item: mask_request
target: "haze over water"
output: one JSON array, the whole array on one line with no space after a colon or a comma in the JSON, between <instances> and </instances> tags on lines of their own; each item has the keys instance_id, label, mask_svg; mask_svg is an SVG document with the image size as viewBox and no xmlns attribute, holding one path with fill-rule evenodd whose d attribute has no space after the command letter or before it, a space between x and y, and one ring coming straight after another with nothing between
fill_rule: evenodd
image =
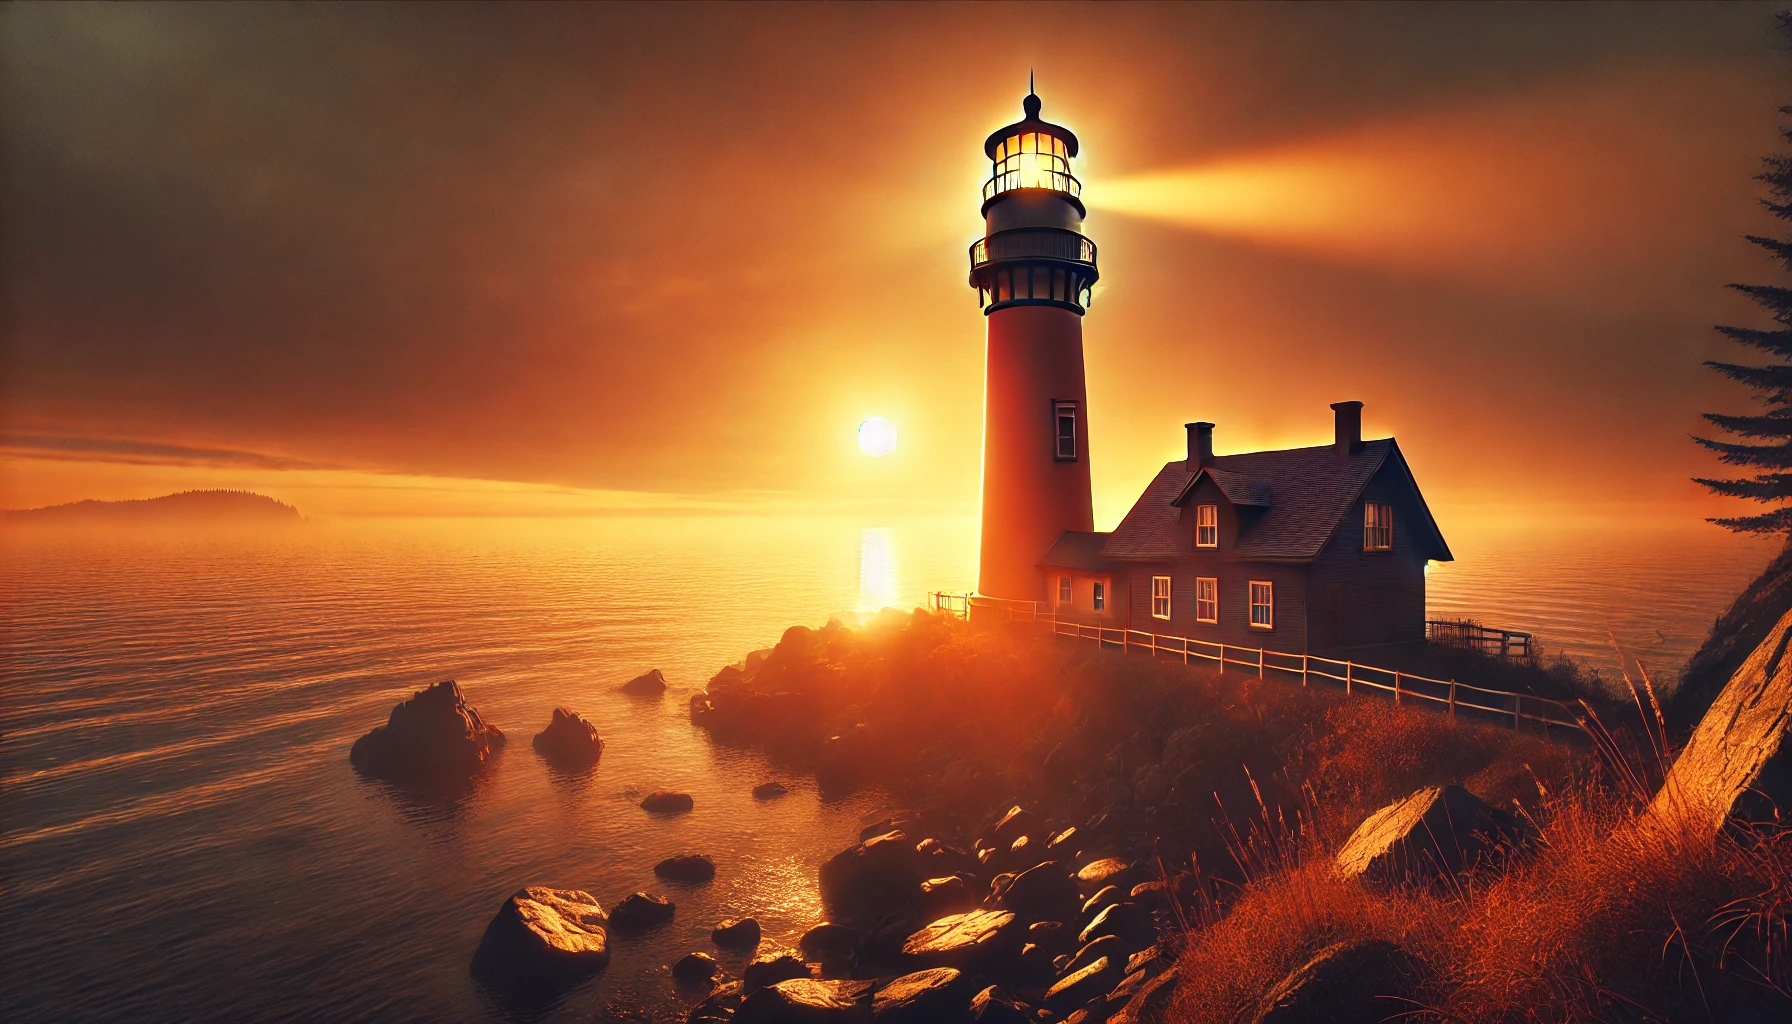
<instances>
[{"instance_id":1,"label":"haze over water","mask_svg":"<svg viewBox=\"0 0 1792 1024\"><path fill-rule=\"evenodd\" d=\"M833 800L756 753L718 747L687 723L684 699L722 665L774 642L786 627L974 587L975 528L962 517L867 523L838 519L677 518L640 520L318 523L265 535L32 533L0 537L5 688L0 689L0 949L0 1003L14 1019L197 1020L668 1018L698 998L675 989L664 967L690 949L712 950L707 931L721 917L754 914L781 943L821 917L814 868L887 807L875 790ZM1538 631L1547 645L1614 666L1605 629L1658 672L1682 663L1713 618L1774 551L1700 524L1649 533L1489 531L1451 537L1459 561L1431 573L1431 611ZM587 888L607 907L635 888L667 893L679 906L673 923L641 937L615 936L612 966L554 1006L526 1011L495 1001L468 977L468 960L498 902L523 883ZM415 689L450 676L511 744L478 786L454 801L417 799L351 772L347 748ZM602 760L588 775L553 775L528 746L557 703L591 717L607 742ZM651 864L683 850L715 856L718 879L697 888L657 882ZM659 819L637 809L638 795L658 787L692 791L694 813ZM623 697L613 687L656 665L673 684L663 701ZM790 797L759 803L747 791L774 776L793 786Z\"/></svg>"}]
</instances>

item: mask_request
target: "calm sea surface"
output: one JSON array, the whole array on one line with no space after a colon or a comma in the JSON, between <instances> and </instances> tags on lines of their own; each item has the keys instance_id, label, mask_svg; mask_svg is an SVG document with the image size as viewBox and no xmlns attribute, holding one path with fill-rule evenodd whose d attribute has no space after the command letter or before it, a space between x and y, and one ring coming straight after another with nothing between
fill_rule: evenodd
<instances>
[{"instance_id":1,"label":"calm sea surface","mask_svg":"<svg viewBox=\"0 0 1792 1024\"><path fill-rule=\"evenodd\" d=\"M711 950L707 931L722 916L757 915L771 941L788 942L819 917L814 868L887 807L876 791L832 801L755 753L718 747L686 722L684 698L720 666L775 640L787 625L923 601L926 591L974 585L975 528L962 518L873 525L837 520L684 519L307 525L276 536L19 534L0 538L0 1017L29 1021L489 1020L678 1019L696 997L676 989L665 967L689 949ZM1649 535L1488 533L1452 538L1459 561L1431 575L1432 610L1540 632L1548 646L1616 665L1606 630L1655 671L1672 672L1732 595L1771 557L1772 548L1692 526ZM584 888L608 905L635 888L667 893L679 906L674 922L640 938L615 937L612 966L550 1007L514 1008L472 982L467 962L502 897L525 883ZM420 801L350 771L347 748L415 689L450 676L512 743L477 789L454 803ZM553 775L528 747L556 703L593 718L608 746L588 775ZM709 852L720 868L716 881L695 888L657 882L650 865L678 851ZM662 820L637 809L639 794L659 787L693 792L695 812ZM623 697L613 687L655 665L673 682L663 701ZM772 777L792 785L790 797L758 803L748 789Z\"/></svg>"}]
</instances>

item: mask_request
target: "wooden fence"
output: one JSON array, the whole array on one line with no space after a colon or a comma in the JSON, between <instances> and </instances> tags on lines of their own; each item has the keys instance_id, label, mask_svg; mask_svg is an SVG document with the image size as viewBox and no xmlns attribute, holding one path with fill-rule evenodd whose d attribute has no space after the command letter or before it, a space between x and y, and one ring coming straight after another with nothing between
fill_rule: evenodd
<instances>
[{"instance_id":1,"label":"wooden fence","mask_svg":"<svg viewBox=\"0 0 1792 1024\"><path fill-rule=\"evenodd\" d=\"M1429 706L1455 717L1459 715L1498 720L1520 730L1528 722L1540 727L1546 737L1552 729L1584 732L1570 704L1533 695L1480 687L1357 663L1353 660L1235 646L1219 642L1056 620L1049 606L1041 602L1006 601L970 595L935 593L931 598L934 611L969 619L973 608L989 610L1006 621L1048 625L1055 636L1089 640L1106 649L1180 658L1184 664L1209 663L1224 674L1228 666L1265 678L1298 679L1301 685L1341 685L1345 693L1385 693L1399 706Z\"/></svg>"},{"instance_id":2,"label":"wooden fence","mask_svg":"<svg viewBox=\"0 0 1792 1024\"><path fill-rule=\"evenodd\" d=\"M1433 643L1470 649L1492 657L1529 664L1536 664L1540 659L1540 652L1532 633L1486 627L1470 619L1451 619L1447 620L1428 620L1426 624L1426 637Z\"/></svg>"}]
</instances>

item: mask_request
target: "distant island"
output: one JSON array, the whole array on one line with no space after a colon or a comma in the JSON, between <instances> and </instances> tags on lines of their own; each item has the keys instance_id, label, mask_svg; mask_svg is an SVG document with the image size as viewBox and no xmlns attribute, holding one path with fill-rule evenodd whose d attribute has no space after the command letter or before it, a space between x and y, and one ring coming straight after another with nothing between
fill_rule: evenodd
<instances>
[{"instance_id":1,"label":"distant island","mask_svg":"<svg viewBox=\"0 0 1792 1024\"><path fill-rule=\"evenodd\" d=\"M62 524L105 524L112 525L206 523L285 524L302 522L302 517L296 508L264 495L246 491L228 490L194 490L147 499L116 501L86 500L41 508L0 512L0 521L9 525Z\"/></svg>"}]
</instances>

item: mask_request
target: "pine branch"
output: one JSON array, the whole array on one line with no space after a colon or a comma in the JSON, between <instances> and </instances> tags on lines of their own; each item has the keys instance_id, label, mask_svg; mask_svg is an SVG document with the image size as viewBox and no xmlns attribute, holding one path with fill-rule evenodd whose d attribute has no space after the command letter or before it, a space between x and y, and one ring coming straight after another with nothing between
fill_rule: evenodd
<instances>
[{"instance_id":1,"label":"pine branch","mask_svg":"<svg viewBox=\"0 0 1792 1024\"><path fill-rule=\"evenodd\" d=\"M1780 411L1757 416L1738 416L1710 413L1701 414L1705 419L1727 432L1745 437L1758 438L1779 438L1792 439L1792 413Z\"/></svg>"},{"instance_id":2,"label":"pine branch","mask_svg":"<svg viewBox=\"0 0 1792 1024\"><path fill-rule=\"evenodd\" d=\"M1771 313L1778 322L1792 326L1792 289L1778 286L1732 284L1727 287L1747 295L1758 304Z\"/></svg>"},{"instance_id":3,"label":"pine branch","mask_svg":"<svg viewBox=\"0 0 1792 1024\"><path fill-rule=\"evenodd\" d=\"M1768 502L1792 500L1792 473L1771 473L1752 478L1722 480L1702 478L1694 478L1694 482L1702 485L1720 495L1747 499L1762 502Z\"/></svg>"},{"instance_id":4,"label":"pine branch","mask_svg":"<svg viewBox=\"0 0 1792 1024\"><path fill-rule=\"evenodd\" d=\"M1772 331L1717 325L1716 330L1736 342L1766 351L1787 358L1792 358L1792 329Z\"/></svg>"},{"instance_id":5,"label":"pine branch","mask_svg":"<svg viewBox=\"0 0 1792 1024\"><path fill-rule=\"evenodd\" d=\"M1704 365L1744 385L1772 394L1776 403L1792 391L1792 366L1747 366L1706 360Z\"/></svg>"},{"instance_id":6,"label":"pine branch","mask_svg":"<svg viewBox=\"0 0 1792 1024\"><path fill-rule=\"evenodd\" d=\"M1747 240L1769 251L1772 257L1786 268L1792 271L1792 242L1787 242L1763 236L1751 235L1744 235Z\"/></svg>"},{"instance_id":7,"label":"pine branch","mask_svg":"<svg viewBox=\"0 0 1792 1024\"><path fill-rule=\"evenodd\" d=\"M1784 508L1753 516L1730 518L1712 518L1707 521L1735 532L1768 534L1792 532L1792 509Z\"/></svg>"},{"instance_id":8,"label":"pine branch","mask_svg":"<svg viewBox=\"0 0 1792 1024\"><path fill-rule=\"evenodd\" d=\"M1776 445L1755 445L1721 442L1695 436L1691 439L1696 443L1718 454L1719 460L1728 465L1747 466L1765 469L1792 469L1792 443Z\"/></svg>"}]
</instances>

